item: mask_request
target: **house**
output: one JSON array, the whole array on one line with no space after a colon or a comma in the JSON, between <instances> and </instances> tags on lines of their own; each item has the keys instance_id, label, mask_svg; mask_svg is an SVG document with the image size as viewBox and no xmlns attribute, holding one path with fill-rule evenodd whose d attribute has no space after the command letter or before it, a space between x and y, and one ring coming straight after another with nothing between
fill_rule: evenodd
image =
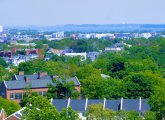
<instances>
[{"instance_id":1,"label":"house","mask_svg":"<svg viewBox=\"0 0 165 120\"><path fill-rule=\"evenodd\" d=\"M7 57L11 58L13 54L12 53L11 51L1 51L0 53L0 57Z\"/></svg>"},{"instance_id":2,"label":"house","mask_svg":"<svg viewBox=\"0 0 165 120\"><path fill-rule=\"evenodd\" d=\"M80 60L83 61L85 61L87 57L86 51L85 53L66 53L63 55L72 57L79 56L80 56Z\"/></svg>"},{"instance_id":3,"label":"house","mask_svg":"<svg viewBox=\"0 0 165 120\"><path fill-rule=\"evenodd\" d=\"M130 33L119 33L115 34L115 37L121 39L129 39L133 37L134 36Z\"/></svg>"},{"instance_id":4,"label":"house","mask_svg":"<svg viewBox=\"0 0 165 120\"><path fill-rule=\"evenodd\" d=\"M38 55L40 57L38 58L43 58L44 56L42 54L42 49L25 49L26 53L26 55Z\"/></svg>"},{"instance_id":5,"label":"house","mask_svg":"<svg viewBox=\"0 0 165 120\"><path fill-rule=\"evenodd\" d=\"M115 44L109 47L105 48L105 51L108 52L116 52L124 50L124 47L122 43L115 43Z\"/></svg>"},{"instance_id":6,"label":"house","mask_svg":"<svg viewBox=\"0 0 165 120\"><path fill-rule=\"evenodd\" d=\"M105 52L116 52L124 50L124 48L125 46L130 47L132 47L132 45L127 44L123 42L119 42L121 43L116 43L113 45L109 47L105 48Z\"/></svg>"},{"instance_id":7,"label":"house","mask_svg":"<svg viewBox=\"0 0 165 120\"><path fill-rule=\"evenodd\" d=\"M46 55L51 54L60 56L62 54L63 50L50 48L51 49L47 49L49 50L45 53L48 54Z\"/></svg>"},{"instance_id":8,"label":"house","mask_svg":"<svg viewBox=\"0 0 165 120\"><path fill-rule=\"evenodd\" d=\"M39 57L39 55L37 54L30 54L26 55L17 55L10 57L12 58L4 57L4 59L6 62L15 66L18 66L20 63L29 61L33 59L38 59Z\"/></svg>"},{"instance_id":9,"label":"house","mask_svg":"<svg viewBox=\"0 0 165 120\"><path fill-rule=\"evenodd\" d=\"M107 108L113 110L113 111L124 110L129 111L133 110L139 113L139 115L143 115L143 113L151 109L150 108L150 107L148 103L147 104L147 99L124 99L122 98L118 100L109 100L103 99L105 100L93 99L82 99L80 100L72 99L68 98L70 99L51 99L51 104L56 107L56 108L60 113L64 107L65 108L68 109L70 107L75 111L78 113L80 119L82 120L86 120L87 118L85 114L88 110L89 106L93 104L103 104L103 110ZM9 116L5 119L3 120L20 120L22 115L23 111L25 108L23 108Z\"/></svg>"},{"instance_id":10,"label":"house","mask_svg":"<svg viewBox=\"0 0 165 120\"><path fill-rule=\"evenodd\" d=\"M22 114L22 113L25 108L23 108L18 111L12 114L4 119L2 120L21 120Z\"/></svg>"},{"instance_id":11,"label":"house","mask_svg":"<svg viewBox=\"0 0 165 120\"><path fill-rule=\"evenodd\" d=\"M52 104L56 107L58 111L62 111L62 108L66 108L70 107L79 114L79 118L85 120L86 120L86 118L85 113L87 112L89 105L96 104L103 104L103 110L107 108L110 109L114 110L112 111L124 110L128 111L133 110L139 113L140 114L145 112L151 109L150 108L150 107L148 103L147 104L147 99L125 99L121 98L120 100L109 100L103 99L105 100L91 99L87 99L77 100L68 98L70 99L66 100L68 99L54 99L52 100Z\"/></svg>"},{"instance_id":12,"label":"house","mask_svg":"<svg viewBox=\"0 0 165 120\"><path fill-rule=\"evenodd\" d=\"M26 62L26 57L22 55L18 55L14 56L10 58L7 59L7 63L11 64L15 66L17 66L22 62Z\"/></svg>"},{"instance_id":13,"label":"house","mask_svg":"<svg viewBox=\"0 0 165 120\"><path fill-rule=\"evenodd\" d=\"M0 120L5 120L5 119L7 116L5 111L3 110L5 109L1 109L0 112Z\"/></svg>"},{"instance_id":14,"label":"house","mask_svg":"<svg viewBox=\"0 0 165 120\"><path fill-rule=\"evenodd\" d=\"M60 40L64 38L65 37L65 33L63 32L55 32L57 33L53 33L48 35L44 35L44 36L46 39L51 41L52 40Z\"/></svg>"},{"instance_id":15,"label":"house","mask_svg":"<svg viewBox=\"0 0 165 120\"><path fill-rule=\"evenodd\" d=\"M97 57L101 52L88 52L87 55L87 57L91 59L91 61L95 61L95 60Z\"/></svg>"},{"instance_id":16,"label":"house","mask_svg":"<svg viewBox=\"0 0 165 120\"><path fill-rule=\"evenodd\" d=\"M106 50L104 51L109 52L116 52L121 51L125 48L121 47L109 47L104 49Z\"/></svg>"},{"instance_id":17,"label":"house","mask_svg":"<svg viewBox=\"0 0 165 120\"><path fill-rule=\"evenodd\" d=\"M12 50L12 54L17 54L15 53L21 54L21 52L26 52L22 55L28 55L26 56L31 55L37 55L40 57L38 58L43 58L44 56L42 54L42 49L37 49L33 48L29 49L21 49L13 48Z\"/></svg>"},{"instance_id":18,"label":"house","mask_svg":"<svg viewBox=\"0 0 165 120\"><path fill-rule=\"evenodd\" d=\"M19 103L23 97L23 93L25 88L30 87L31 90L35 92L38 92L39 94L44 96L48 90L48 84L50 84L57 85L52 81L55 77L56 78L62 83L62 79L56 76L51 76L47 75L47 72L40 72L36 74L28 75L24 75L24 72L19 72L19 75L15 75L12 80L8 81L3 81L1 85L0 86L0 96L4 97L5 98L10 100L14 100L14 101ZM66 80L68 82L73 81L75 86L75 89L78 91L80 91L80 83L77 77L73 77Z\"/></svg>"}]
</instances>

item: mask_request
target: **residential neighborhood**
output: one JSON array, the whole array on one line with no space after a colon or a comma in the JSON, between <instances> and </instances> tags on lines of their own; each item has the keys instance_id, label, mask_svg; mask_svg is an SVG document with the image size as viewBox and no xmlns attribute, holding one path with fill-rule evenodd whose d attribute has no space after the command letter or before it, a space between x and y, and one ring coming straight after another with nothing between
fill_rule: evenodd
<instances>
[{"instance_id":1,"label":"residential neighborhood","mask_svg":"<svg viewBox=\"0 0 165 120\"><path fill-rule=\"evenodd\" d=\"M59 115L66 111L62 109L70 110L78 117L72 119L80 119L85 120L92 117L97 106L102 114L108 110L114 119L120 118L118 115L125 111L132 115L132 111L136 112L136 117L144 119L149 111L151 115L157 115L152 111L152 101L156 99L152 99L153 87L155 83L156 85L164 88L164 82L159 80L164 79L164 77L155 76L155 71L161 75L164 75L160 72L163 68L164 60L163 45L164 38L156 35L159 34L140 33L133 37L133 33L122 33L118 34L106 33L88 33L86 34L82 33L78 35L79 33L70 34L69 38L64 32L59 35L54 33L51 37L47 35L41 39L37 39L29 38L30 41L20 38L22 32L19 32L17 39L11 40L7 39L7 34L2 36L6 37L1 39L9 41L0 45L0 55L1 59L0 63L1 67L0 84L0 95L2 100L7 100L15 104L18 108L11 112L8 112L8 108L2 107L0 105L1 111L1 119L4 120L11 120L9 119L19 120L26 116L23 111L31 110L30 100L35 99L34 101L40 100L42 99L48 102L49 106L58 111ZM163 83L160 85L155 82L157 80ZM160 50L154 51L154 50L155 45ZM159 53L159 60L154 56ZM34 109L42 110L43 108L34 107ZM51 39L54 35L59 39Z\"/></svg>"},{"instance_id":2,"label":"residential neighborhood","mask_svg":"<svg viewBox=\"0 0 165 120\"><path fill-rule=\"evenodd\" d=\"M72 0L0 0L0 120L165 120L165 14L162 13L165 11L165 0Z\"/></svg>"}]
</instances>

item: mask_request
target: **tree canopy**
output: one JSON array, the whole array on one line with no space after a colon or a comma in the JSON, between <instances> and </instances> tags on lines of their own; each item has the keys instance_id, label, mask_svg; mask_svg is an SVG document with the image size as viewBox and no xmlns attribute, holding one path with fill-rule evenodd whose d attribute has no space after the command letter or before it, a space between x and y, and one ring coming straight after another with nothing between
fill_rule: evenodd
<instances>
[{"instance_id":1,"label":"tree canopy","mask_svg":"<svg viewBox=\"0 0 165 120\"><path fill-rule=\"evenodd\" d=\"M7 115L11 115L13 113L19 110L20 109L21 109L20 105L12 101L4 99L5 98L0 97L0 110L3 108L7 114Z\"/></svg>"}]
</instances>

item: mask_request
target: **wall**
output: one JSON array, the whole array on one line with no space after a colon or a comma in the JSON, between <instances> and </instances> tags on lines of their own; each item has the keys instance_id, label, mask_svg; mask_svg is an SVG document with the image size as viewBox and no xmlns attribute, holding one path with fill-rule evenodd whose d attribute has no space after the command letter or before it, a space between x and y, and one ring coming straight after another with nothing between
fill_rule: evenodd
<instances>
[{"instance_id":1,"label":"wall","mask_svg":"<svg viewBox=\"0 0 165 120\"><path fill-rule=\"evenodd\" d=\"M23 90L7 90L7 94L6 99L9 99L10 101L10 93L22 93L26 91ZM48 91L48 88L41 88L37 89L32 89L32 91L37 92L43 92L41 91L46 92ZM20 103L21 100L19 99L15 100L12 100L18 103Z\"/></svg>"},{"instance_id":2,"label":"wall","mask_svg":"<svg viewBox=\"0 0 165 120\"><path fill-rule=\"evenodd\" d=\"M0 96L3 96L1 97L6 98L6 88L4 82L0 85Z\"/></svg>"}]
</instances>

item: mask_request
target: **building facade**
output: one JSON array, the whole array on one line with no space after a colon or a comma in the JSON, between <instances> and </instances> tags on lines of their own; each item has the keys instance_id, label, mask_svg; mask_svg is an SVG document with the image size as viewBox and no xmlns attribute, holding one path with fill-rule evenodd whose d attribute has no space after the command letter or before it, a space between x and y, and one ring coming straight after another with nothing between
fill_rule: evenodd
<instances>
[{"instance_id":1,"label":"building facade","mask_svg":"<svg viewBox=\"0 0 165 120\"><path fill-rule=\"evenodd\" d=\"M52 81L54 77L55 76L49 76L48 77L47 72L41 72L36 74L30 75L24 75L24 72L20 72L19 75L15 75L12 80L8 81L3 81L1 85L0 86L0 96L1 96L7 99L12 100L18 103L23 99L23 94L25 90L25 88L30 88L32 91L37 92L41 95L44 96L48 90L48 84L57 85ZM66 80L66 82L74 81L73 82L75 86L75 89L80 92L80 83L77 77L73 77ZM60 78L56 79L59 80L62 84L62 79Z\"/></svg>"}]
</instances>

